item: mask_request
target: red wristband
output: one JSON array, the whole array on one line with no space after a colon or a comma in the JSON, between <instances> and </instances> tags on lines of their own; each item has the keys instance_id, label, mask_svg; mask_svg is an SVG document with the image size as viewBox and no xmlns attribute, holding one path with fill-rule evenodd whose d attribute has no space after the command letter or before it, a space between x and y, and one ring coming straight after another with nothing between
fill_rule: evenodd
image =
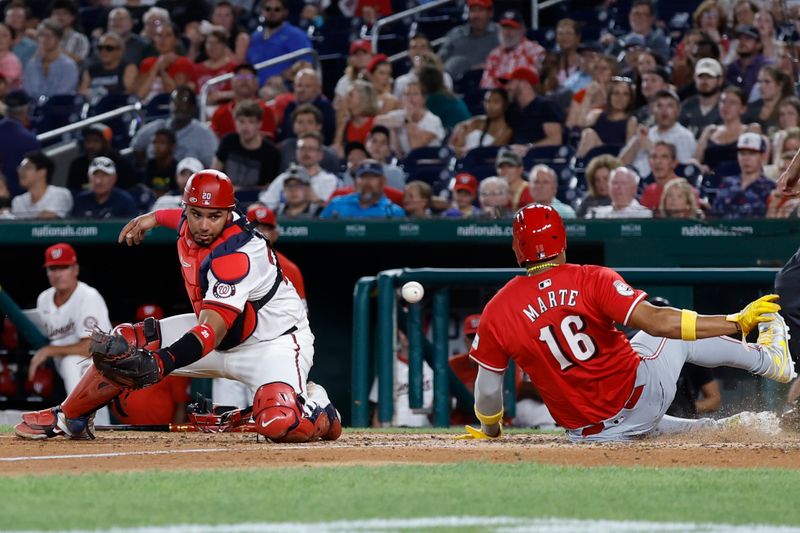
<instances>
[{"instance_id":1,"label":"red wristband","mask_svg":"<svg viewBox=\"0 0 800 533\"><path fill-rule=\"evenodd\" d=\"M198 337L202 344L202 356L206 355L214 349L216 344L215 339L216 335L214 329L207 323L205 324L201 324L191 328L190 332L194 333Z\"/></svg>"}]
</instances>

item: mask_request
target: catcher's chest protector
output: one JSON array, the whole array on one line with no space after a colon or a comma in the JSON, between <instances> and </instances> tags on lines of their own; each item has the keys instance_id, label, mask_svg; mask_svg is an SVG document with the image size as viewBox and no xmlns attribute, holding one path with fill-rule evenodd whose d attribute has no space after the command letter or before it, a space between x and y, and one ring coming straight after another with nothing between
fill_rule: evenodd
<instances>
[{"instance_id":1,"label":"catcher's chest protector","mask_svg":"<svg viewBox=\"0 0 800 533\"><path fill-rule=\"evenodd\" d=\"M178 246L179 260L181 264L181 271L190 300L195 314L199 316L204 295L207 289L207 274L212 256L216 258L235 252L253 237L252 233L247 231L239 224L235 222L227 226L219 237L208 247L200 247L192 240L185 218L182 217L179 227Z\"/></svg>"}]
</instances>

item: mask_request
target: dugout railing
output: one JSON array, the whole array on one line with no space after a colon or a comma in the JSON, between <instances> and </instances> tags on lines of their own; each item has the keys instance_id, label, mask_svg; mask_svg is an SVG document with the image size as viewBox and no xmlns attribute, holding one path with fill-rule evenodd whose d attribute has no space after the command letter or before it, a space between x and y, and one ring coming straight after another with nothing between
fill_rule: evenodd
<instances>
[{"instance_id":1,"label":"dugout railing","mask_svg":"<svg viewBox=\"0 0 800 533\"><path fill-rule=\"evenodd\" d=\"M437 427L449 426L451 395L469 403L471 396L464 386L450 374L448 346L449 290L455 286L500 286L521 273L521 269L445 269L425 268L384 270L376 276L362 277L355 285L353 297L352 366L352 427L368 427L370 419L369 393L371 382L371 368L374 361L378 385L377 419L382 424L389 425L393 419L394 363L394 343L398 312L398 288L408 281L419 281L426 289L425 297L421 302L407 305L406 329L409 343L409 407L420 410L423 406L423 361L426 356L433 371L433 424ZM677 297L672 305L693 307L692 288L701 285L755 285L764 293L772 291L777 268L618 268L618 272L630 283L643 288L658 287L660 292L672 290ZM506 372L505 391L507 414L514 415L514 399L513 372ZM431 343L422 334L422 308L429 305L431 309ZM760 386L766 398L774 405L777 397L775 383L761 379ZM375 327L371 311L373 298L377 299Z\"/></svg>"}]
</instances>

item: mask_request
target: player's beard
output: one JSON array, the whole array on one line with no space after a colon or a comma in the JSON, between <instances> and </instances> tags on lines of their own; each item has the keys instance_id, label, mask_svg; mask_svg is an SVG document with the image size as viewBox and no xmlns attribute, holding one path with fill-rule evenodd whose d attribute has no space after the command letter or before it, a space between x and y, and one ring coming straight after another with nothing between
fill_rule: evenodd
<instances>
[{"instance_id":1,"label":"player's beard","mask_svg":"<svg viewBox=\"0 0 800 533\"><path fill-rule=\"evenodd\" d=\"M214 236L212 233L202 234L201 232L197 232L191 231L192 239L200 246L205 247L209 246L214 240Z\"/></svg>"}]
</instances>

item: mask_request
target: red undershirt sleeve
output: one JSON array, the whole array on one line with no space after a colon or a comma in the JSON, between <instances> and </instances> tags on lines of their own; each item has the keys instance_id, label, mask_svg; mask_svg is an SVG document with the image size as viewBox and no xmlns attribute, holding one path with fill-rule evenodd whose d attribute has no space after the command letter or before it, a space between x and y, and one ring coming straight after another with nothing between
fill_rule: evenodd
<instances>
[{"instance_id":1,"label":"red undershirt sleeve","mask_svg":"<svg viewBox=\"0 0 800 533\"><path fill-rule=\"evenodd\" d=\"M171 209L163 209L155 211L156 221L160 226L166 227L177 230L183 210L179 208L175 208Z\"/></svg>"}]
</instances>

